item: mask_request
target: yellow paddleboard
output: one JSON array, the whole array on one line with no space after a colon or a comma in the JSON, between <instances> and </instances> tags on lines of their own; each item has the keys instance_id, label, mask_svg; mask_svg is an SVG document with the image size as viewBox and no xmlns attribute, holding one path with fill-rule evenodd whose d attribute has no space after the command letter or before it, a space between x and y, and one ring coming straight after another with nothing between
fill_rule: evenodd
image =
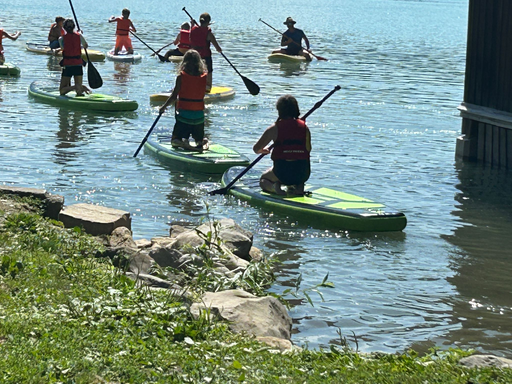
<instances>
[{"instance_id":1,"label":"yellow paddleboard","mask_svg":"<svg viewBox=\"0 0 512 384\"><path fill-rule=\"evenodd\" d=\"M220 100L227 99L233 97L235 93L234 89L230 87L217 86L213 86L210 92L206 94L204 99L206 103L213 102ZM150 103L161 104L167 100L171 94L171 92L166 92L164 93L159 93L150 95Z\"/></svg>"},{"instance_id":2,"label":"yellow paddleboard","mask_svg":"<svg viewBox=\"0 0 512 384\"><path fill-rule=\"evenodd\" d=\"M55 54L53 50L48 47L48 45L42 44L26 42L26 49L31 52L42 54L50 55L54 55L58 57L62 57L62 51ZM87 49L87 52L91 61L105 61L105 55L102 51ZM82 49L82 58L87 61L87 57L85 53L84 49Z\"/></svg>"}]
</instances>

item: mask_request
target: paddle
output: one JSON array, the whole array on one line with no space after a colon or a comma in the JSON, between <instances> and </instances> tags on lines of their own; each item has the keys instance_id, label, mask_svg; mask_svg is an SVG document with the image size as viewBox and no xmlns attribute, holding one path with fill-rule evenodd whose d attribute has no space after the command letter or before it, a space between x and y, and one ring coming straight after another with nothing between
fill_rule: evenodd
<instances>
[{"instance_id":1,"label":"paddle","mask_svg":"<svg viewBox=\"0 0 512 384\"><path fill-rule=\"evenodd\" d=\"M93 65L88 55L87 49L85 47L84 49L87 59L87 67L88 65L87 77L89 85L92 89L100 88L103 84L102 78L97 70ZM77 28L77 30L81 30L77 19L73 5L71 0L69 1L71 8L75 21Z\"/></svg>"},{"instance_id":2,"label":"paddle","mask_svg":"<svg viewBox=\"0 0 512 384\"><path fill-rule=\"evenodd\" d=\"M135 37L148 48L156 54L160 60L160 61L164 62L167 61L164 56L163 56L159 54L155 51L147 44L141 39L132 31L130 30L129 32Z\"/></svg>"},{"instance_id":3,"label":"paddle","mask_svg":"<svg viewBox=\"0 0 512 384\"><path fill-rule=\"evenodd\" d=\"M226 194L237 181L242 177L257 163L267 154L261 154L248 166L225 187L209 192L209 195ZM342 88L338 85L325 96L325 97L319 101L300 119L304 121L330 97L337 91ZM274 143L267 149L271 150L274 146Z\"/></svg>"},{"instance_id":4,"label":"paddle","mask_svg":"<svg viewBox=\"0 0 512 384\"><path fill-rule=\"evenodd\" d=\"M220 53L224 58L231 66L242 79L245 85L249 92L253 95L258 95L260 91L260 87L255 83L249 79L240 74L240 73L237 69L229 60L222 51ZM199 25L193 18L187 10L183 7L183 11L189 16L193 23L197 25Z\"/></svg>"},{"instance_id":5,"label":"paddle","mask_svg":"<svg viewBox=\"0 0 512 384\"><path fill-rule=\"evenodd\" d=\"M137 149L133 156L133 157L137 157L138 154L150 135L153 130L158 122L163 113L164 112L160 112L149 130Z\"/></svg>"},{"instance_id":6,"label":"paddle","mask_svg":"<svg viewBox=\"0 0 512 384\"><path fill-rule=\"evenodd\" d=\"M260 21L269 27L283 36L284 36L284 33L281 32L264 21L260 18L259 21ZM329 60L323 57L319 56L318 56L314 54L310 51L307 51L318 60L328 61ZM304 49L300 44L294 41L291 41L295 44L299 46L303 49Z\"/></svg>"},{"instance_id":7,"label":"paddle","mask_svg":"<svg viewBox=\"0 0 512 384\"><path fill-rule=\"evenodd\" d=\"M166 45L156 51L149 56L153 56L159 54L159 52L163 50L165 48L173 44L174 43L170 43Z\"/></svg>"}]
</instances>

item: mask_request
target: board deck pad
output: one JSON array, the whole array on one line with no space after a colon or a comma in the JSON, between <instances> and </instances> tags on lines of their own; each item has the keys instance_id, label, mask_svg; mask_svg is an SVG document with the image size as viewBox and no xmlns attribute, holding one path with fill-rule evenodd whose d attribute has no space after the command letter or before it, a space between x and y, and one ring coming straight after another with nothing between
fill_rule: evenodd
<instances>
[{"instance_id":1,"label":"board deck pad","mask_svg":"<svg viewBox=\"0 0 512 384\"><path fill-rule=\"evenodd\" d=\"M150 137L145 144L145 151L155 156L162 162L184 170L205 174L221 174L231 167L238 166L245 166L249 164L249 159L236 151L220 144L210 143L209 149L202 152L189 151L182 148L176 148L171 145L169 134L157 134Z\"/></svg>"},{"instance_id":2,"label":"board deck pad","mask_svg":"<svg viewBox=\"0 0 512 384\"><path fill-rule=\"evenodd\" d=\"M229 190L231 194L243 200L278 211L286 213L291 217L305 219L307 223L312 222L318 223L323 227L360 231L402 231L405 227L407 222L405 214L388 209L384 204L352 194L324 187L317 187L306 184L306 189L309 193L304 196L282 196L262 191L259 185L260 172L251 170L246 174ZM228 185L244 168L234 167L225 172L222 179L222 186Z\"/></svg>"}]
</instances>

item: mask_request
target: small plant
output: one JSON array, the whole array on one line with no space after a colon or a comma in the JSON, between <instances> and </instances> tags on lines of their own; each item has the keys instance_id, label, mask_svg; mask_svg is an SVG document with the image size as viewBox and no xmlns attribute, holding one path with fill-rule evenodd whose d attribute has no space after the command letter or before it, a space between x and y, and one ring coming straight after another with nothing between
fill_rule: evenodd
<instances>
[{"instance_id":1,"label":"small plant","mask_svg":"<svg viewBox=\"0 0 512 384\"><path fill-rule=\"evenodd\" d=\"M311 299L310 292L314 292L318 294L323 303L324 300L323 295L319 288L333 288L335 287L333 283L328 281L329 273L327 273L322 282L312 287L307 288L300 291L300 286L302 282L302 272L298 277L295 282L295 290L288 288L282 292L281 296L285 297L285 296L290 294L294 297L298 299L303 299L303 296L308 301L310 305L314 307L313 299Z\"/></svg>"}]
</instances>

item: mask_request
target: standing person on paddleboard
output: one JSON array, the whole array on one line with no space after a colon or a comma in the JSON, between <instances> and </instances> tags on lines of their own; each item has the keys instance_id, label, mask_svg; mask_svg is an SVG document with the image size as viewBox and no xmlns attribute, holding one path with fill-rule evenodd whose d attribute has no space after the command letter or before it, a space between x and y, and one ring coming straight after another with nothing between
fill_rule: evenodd
<instances>
[{"instance_id":1,"label":"standing person on paddleboard","mask_svg":"<svg viewBox=\"0 0 512 384\"><path fill-rule=\"evenodd\" d=\"M266 129L253 148L254 152L258 154L267 154L271 151L265 147L273 140L274 144L271 156L274 163L273 167L264 172L260 179L260 186L264 191L281 195L304 195L304 184L310 177L310 161L311 141L310 132L304 121L299 119L300 112L297 100L291 95L284 95L277 100L276 107L279 116L276 122ZM282 189L282 185L288 186L287 192Z\"/></svg>"},{"instance_id":2,"label":"standing person on paddleboard","mask_svg":"<svg viewBox=\"0 0 512 384\"><path fill-rule=\"evenodd\" d=\"M190 35L190 25L188 22L185 22L181 25L181 29L173 43L175 45L177 45L177 48L169 50L165 53L164 57L167 61L170 56L183 56L191 48Z\"/></svg>"},{"instance_id":3,"label":"standing person on paddleboard","mask_svg":"<svg viewBox=\"0 0 512 384\"><path fill-rule=\"evenodd\" d=\"M174 147L181 147L188 150L201 152L208 148L208 140L204 138L204 98L206 89L207 79L206 67L198 52L190 48L185 54L179 69L180 74L176 77L176 83L172 93L165 103L160 108L160 114L164 113L166 108L176 100L175 113L175 123L171 139L171 145ZM191 135L195 142L193 146L189 144L189 138Z\"/></svg>"},{"instance_id":4,"label":"standing person on paddleboard","mask_svg":"<svg viewBox=\"0 0 512 384\"><path fill-rule=\"evenodd\" d=\"M4 29L0 28L0 65L2 65L5 63L4 50L2 43L2 38L6 37L14 41L15 40L21 35L21 34L20 30L13 34L10 34L4 31Z\"/></svg>"},{"instance_id":5,"label":"standing person on paddleboard","mask_svg":"<svg viewBox=\"0 0 512 384\"><path fill-rule=\"evenodd\" d=\"M64 95L71 91L76 90L76 96L83 96L84 93L91 93L91 90L83 84L83 66L85 66L85 62L82 58L81 53L82 46L87 49L88 45L82 34L74 32L75 24L72 19L66 19L63 24L63 28L67 33L59 38L59 43L62 50L63 59L59 63L63 68L59 90L61 95ZM71 77L74 78L75 85L71 86Z\"/></svg>"},{"instance_id":6,"label":"standing person on paddleboard","mask_svg":"<svg viewBox=\"0 0 512 384\"><path fill-rule=\"evenodd\" d=\"M312 57L309 53L310 46L309 41L304 32L300 29L295 28L295 22L292 17L288 17L284 23L289 29L283 33L281 42L281 46L286 46L286 48L282 48L278 50L275 50L271 53L280 53L290 55L298 55L306 57L308 61L312 61ZM306 45L306 51L302 47L302 42L303 38Z\"/></svg>"},{"instance_id":7,"label":"standing person on paddleboard","mask_svg":"<svg viewBox=\"0 0 512 384\"><path fill-rule=\"evenodd\" d=\"M49 46L52 50L56 50L60 48L59 42L59 38L65 34L63 27L63 24L65 20L63 17L59 16L55 18L55 23L52 24L49 33L48 38Z\"/></svg>"},{"instance_id":8,"label":"standing person on paddleboard","mask_svg":"<svg viewBox=\"0 0 512 384\"><path fill-rule=\"evenodd\" d=\"M211 19L211 16L207 13L201 14L199 19L200 25L197 25L192 18L192 27L190 35L191 45L201 56L201 57L206 63L208 71L206 92L210 92L212 85L212 74L213 70L212 57L212 53L210 47L211 42L219 53L223 51L222 50L211 30L209 27Z\"/></svg>"},{"instance_id":9,"label":"standing person on paddleboard","mask_svg":"<svg viewBox=\"0 0 512 384\"><path fill-rule=\"evenodd\" d=\"M130 31L137 32L132 22L129 18L130 14L129 10L125 8L122 11L122 17L117 17L113 16L107 21L110 23L117 22L116 35L116 40L114 52L114 55L118 55L121 50L124 47L128 54L133 54L133 48L131 40L129 33Z\"/></svg>"}]
</instances>

